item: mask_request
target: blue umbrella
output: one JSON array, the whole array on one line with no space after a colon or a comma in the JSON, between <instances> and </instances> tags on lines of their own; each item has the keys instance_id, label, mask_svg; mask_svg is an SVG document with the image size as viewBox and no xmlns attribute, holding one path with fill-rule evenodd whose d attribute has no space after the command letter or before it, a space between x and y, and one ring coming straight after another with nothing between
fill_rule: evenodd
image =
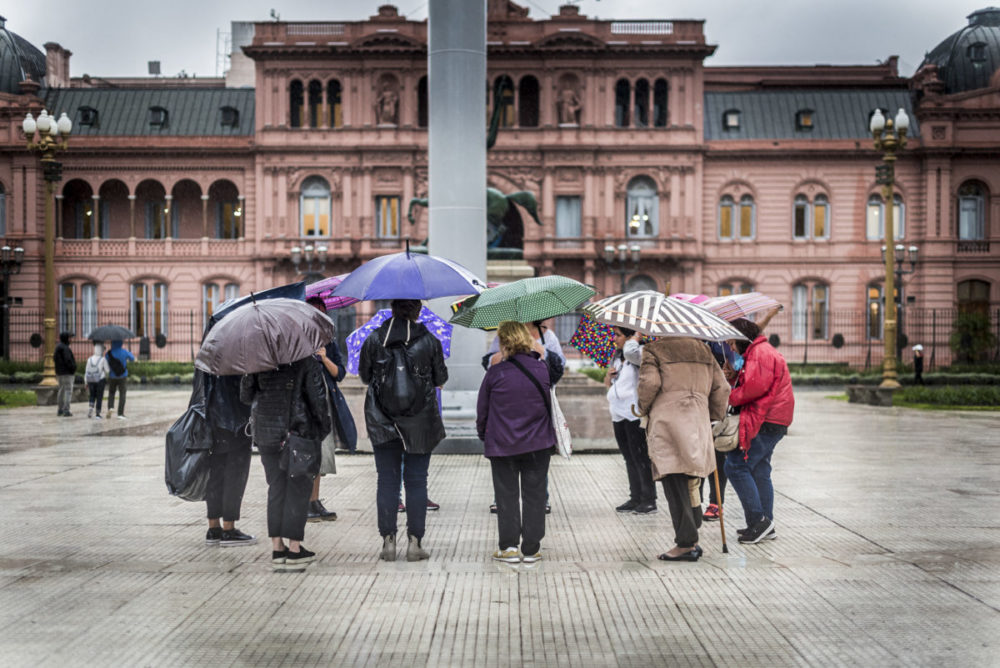
<instances>
[{"instance_id":1,"label":"blue umbrella","mask_svg":"<svg viewBox=\"0 0 1000 668\"><path fill-rule=\"evenodd\" d=\"M486 283L460 264L435 256L413 253L408 251L379 257L367 262L349 274L333 292L334 296L352 297L361 300L414 299L429 299L441 297L477 294L486 288Z\"/></svg>"}]
</instances>

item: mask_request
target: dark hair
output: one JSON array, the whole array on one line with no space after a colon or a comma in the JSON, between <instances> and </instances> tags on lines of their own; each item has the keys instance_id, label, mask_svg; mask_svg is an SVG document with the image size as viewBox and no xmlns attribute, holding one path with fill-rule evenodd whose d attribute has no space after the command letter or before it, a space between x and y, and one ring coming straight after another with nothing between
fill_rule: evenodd
<instances>
[{"instance_id":1,"label":"dark hair","mask_svg":"<svg viewBox=\"0 0 1000 668\"><path fill-rule=\"evenodd\" d=\"M416 321L419 317L422 305L420 300L410 299L394 299L391 303L391 308L393 317L400 318L411 321Z\"/></svg>"},{"instance_id":2,"label":"dark hair","mask_svg":"<svg viewBox=\"0 0 1000 668\"><path fill-rule=\"evenodd\" d=\"M742 355L753 341L760 335L760 328L756 323L744 318L738 318L729 323L750 340L748 341L736 341L735 345L738 352Z\"/></svg>"},{"instance_id":3,"label":"dark hair","mask_svg":"<svg viewBox=\"0 0 1000 668\"><path fill-rule=\"evenodd\" d=\"M615 325L615 329L618 329L622 334L628 338L634 336L636 330L629 329L624 327L616 326Z\"/></svg>"},{"instance_id":4,"label":"dark hair","mask_svg":"<svg viewBox=\"0 0 1000 668\"><path fill-rule=\"evenodd\" d=\"M323 298L317 295L314 295L309 297L305 300L307 304L315 307L319 310L325 313L327 311L325 302Z\"/></svg>"},{"instance_id":5,"label":"dark hair","mask_svg":"<svg viewBox=\"0 0 1000 668\"><path fill-rule=\"evenodd\" d=\"M69 344L70 339L72 335L70 332L61 332L59 335L60 342L64 344Z\"/></svg>"}]
</instances>

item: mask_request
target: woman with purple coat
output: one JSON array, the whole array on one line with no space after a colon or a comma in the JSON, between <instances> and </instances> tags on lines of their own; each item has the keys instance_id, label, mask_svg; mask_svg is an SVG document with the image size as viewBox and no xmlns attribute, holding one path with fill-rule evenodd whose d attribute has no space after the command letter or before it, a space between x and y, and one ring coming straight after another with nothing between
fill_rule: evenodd
<instances>
[{"instance_id":1,"label":"woman with purple coat","mask_svg":"<svg viewBox=\"0 0 1000 668\"><path fill-rule=\"evenodd\" d=\"M477 409L477 426L479 438L484 441L484 453L491 463L498 519L499 549L493 553L493 559L510 563L520 562L533 563L541 559L540 543L545 531L546 480L551 453L556 440L548 406L549 386L549 370L534 350L531 336L524 324L508 321L500 324L498 332L502 361L488 370L479 391Z\"/></svg>"}]
</instances>

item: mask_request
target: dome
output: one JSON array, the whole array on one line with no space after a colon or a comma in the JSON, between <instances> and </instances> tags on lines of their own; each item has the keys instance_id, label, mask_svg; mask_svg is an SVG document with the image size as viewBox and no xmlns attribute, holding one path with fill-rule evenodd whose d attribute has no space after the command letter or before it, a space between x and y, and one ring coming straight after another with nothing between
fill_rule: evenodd
<instances>
[{"instance_id":1,"label":"dome","mask_svg":"<svg viewBox=\"0 0 1000 668\"><path fill-rule=\"evenodd\" d=\"M989 86L991 77L1000 66L1000 8L989 7L974 12L967 17L969 21L968 25L947 38L926 55L921 67L925 65L937 65L940 79L945 83L945 94L950 94L982 88Z\"/></svg>"},{"instance_id":2,"label":"dome","mask_svg":"<svg viewBox=\"0 0 1000 668\"><path fill-rule=\"evenodd\" d=\"M45 86L46 63L46 57L44 53L18 35L7 30L5 26L6 19L0 15L0 92L17 94L21 92L19 84L28 76L43 87Z\"/></svg>"}]
</instances>

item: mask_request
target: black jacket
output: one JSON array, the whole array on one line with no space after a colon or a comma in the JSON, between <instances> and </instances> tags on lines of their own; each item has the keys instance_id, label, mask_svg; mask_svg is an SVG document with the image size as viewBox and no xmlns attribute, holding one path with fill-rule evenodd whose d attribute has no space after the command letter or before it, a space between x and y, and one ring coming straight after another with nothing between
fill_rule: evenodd
<instances>
[{"instance_id":1,"label":"black jacket","mask_svg":"<svg viewBox=\"0 0 1000 668\"><path fill-rule=\"evenodd\" d=\"M420 323L409 323L409 332L405 321L391 319L384 323L366 339L361 351L359 363L359 376L365 384L369 385L365 402L365 417L368 434L373 447L378 447L393 441L402 440L404 449L412 454L426 454L431 452L445 436L444 429L435 389L447 382L448 374L440 342ZM426 395L425 407L415 416L391 418L383 413L374 396L374 390L371 384L374 364L380 357L384 341L387 346L404 345Z\"/></svg>"},{"instance_id":2,"label":"black jacket","mask_svg":"<svg viewBox=\"0 0 1000 668\"><path fill-rule=\"evenodd\" d=\"M262 448L277 448L290 430L303 437L321 440L331 431L331 420L326 405L323 371L318 361L310 357L274 371L243 376L240 386L240 400L251 405L251 430L254 444ZM297 377L301 374L301 384L299 392L293 396ZM289 416L291 416L291 429L289 429Z\"/></svg>"},{"instance_id":3,"label":"black jacket","mask_svg":"<svg viewBox=\"0 0 1000 668\"><path fill-rule=\"evenodd\" d=\"M74 375L77 367L74 355L69 345L61 342L56 345L53 357L56 375Z\"/></svg>"}]
</instances>

